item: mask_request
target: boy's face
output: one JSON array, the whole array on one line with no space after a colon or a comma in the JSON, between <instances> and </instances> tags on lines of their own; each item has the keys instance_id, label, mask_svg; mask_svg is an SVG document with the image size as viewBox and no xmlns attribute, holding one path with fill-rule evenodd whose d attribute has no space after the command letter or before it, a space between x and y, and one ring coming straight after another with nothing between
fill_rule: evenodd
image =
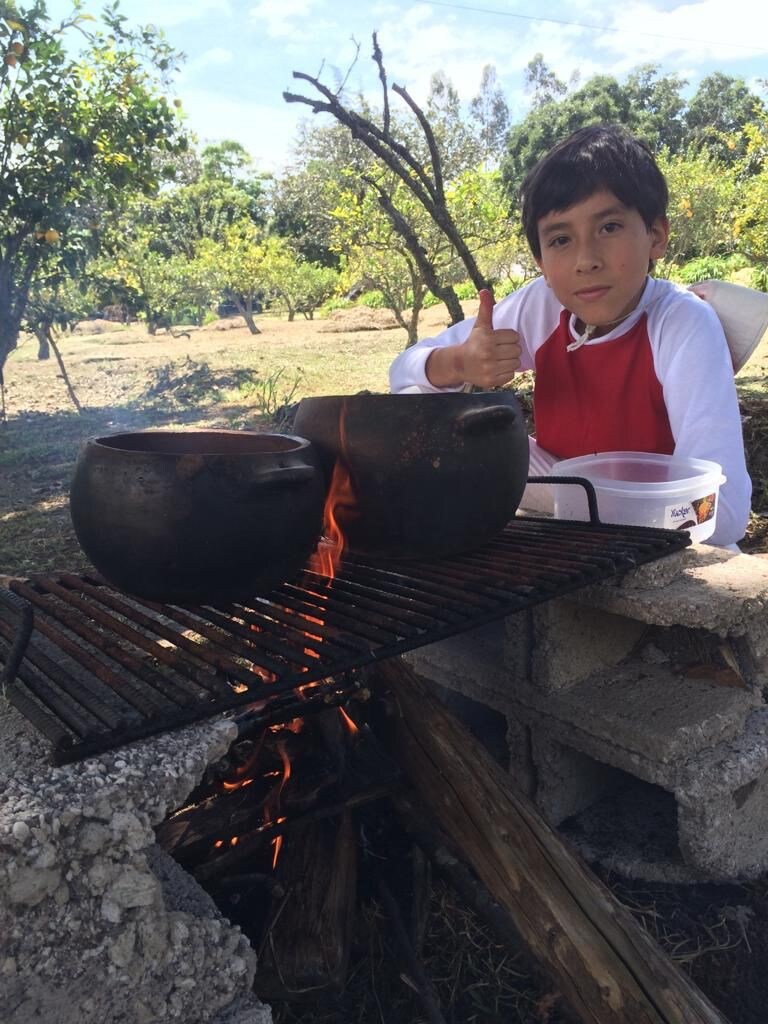
<instances>
[{"instance_id":1,"label":"boy's face","mask_svg":"<svg viewBox=\"0 0 768 1024\"><path fill-rule=\"evenodd\" d=\"M561 304L585 324L604 326L607 333L610 324L628 315L637 305L644 289L650 261L662 258L666 251L669 232L667 218L657 218L649 230L637 210L626 207L610 191L600 191L564 210L550 212L539 220L538 228L541 256L536 263Z\"/></svg>"}]
</instances>

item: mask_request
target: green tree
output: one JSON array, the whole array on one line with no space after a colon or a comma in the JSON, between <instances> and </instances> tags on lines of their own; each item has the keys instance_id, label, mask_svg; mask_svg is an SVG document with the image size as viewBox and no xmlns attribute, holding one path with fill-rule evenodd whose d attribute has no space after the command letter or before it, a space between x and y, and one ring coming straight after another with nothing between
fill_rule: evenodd
<instances>
[{"instance_id":1,"label":"green tree","mask_svg":"<svg viewBox=\"0 0 768 1024\"><path fill-rule=\"evenodd\" d=\"M246 193L223 179L202 179L194 183L166 189L156 196L132 203L124 215L107 234L105 241L113 251L119 251L122 239L139 227L146 232L149 246L155 251L166 256L181 254L192 260L202 239L222 240L231 224L250 217L250 202Z\"/></svg>"},{"instance_id":2,"label":"green tree","mask_svg":"<svg viewBox=\"0 0 768 1024\"><path fill-rule=\"evenodd\" d=\"M266 268L270 247L279 243L278 238L265 239L261 230L249 219L243 219L226 229L221 240L202 239L198 251L198 255L209 275L209 280L215 283L219 290L229 295L236 305L252 335L261 333L254 320L254 315L268 286L268 281Z\"/></svg>"},{"instance_id":3,"label":"green tree","mask_svg":"<svg viewBox=\"0 0 768 1024\"><path fill-rule=\"evenodd\" d=\"M332 237L335 246L344 257L345 275L349 285L365 280L367 289L381 291L386 306L406 333L407 345L414 344L418 335L418 320L428 290L423 274L408 247L377 199L375 192L371 189L361 191L351 183L339 192L337 205L333 212L335 225ZM447 248L446 241L422 207L401 183L389 181L386 186L387 193L418 236L428 258L437 267L440 247Z\"/></svg>"},{"instance_id":4,"label":"green tree","mask_svg":"<svg viewBox=\"0 0 768 1024\"><path fill-rule=\"evenodd\" d=\"M666 178L670 195L668 211L670 223L670 242L664 266L658 268L660 272L698 257L727 255L734 250L733 220L737 194L737 179L733 168L723 165L708 150L691 148L687 152L672 154L665 150L658 156L659 165Z\"/></svg>"},{"instance_id":5,"label":"green tree","mask_svg":"<svg viewBox=\"0 0 768 1024\"><path fill-rule=\"evenodd\" d=\"M158 186L158 151L172 153L185 147L174 109L159 92L165 75L175 67L176 55L152 28L130 29L117 8L105 10L101 29L76 1L73 16L59 27L51 24L41 3L12 15L6 5L0 17L6 56L0 77L0 369L16 344L33 281L50 262L60 261L69 274L77 271L98 245L99 215L111 216L136 192L152 193ZM74 54L66 42L76 32L83 41L83 51Z\"/></svg>"},{"instance_id":6,"label":"green tree","mask_svg":"<svg viewBox=\"0 0 768 1024\"><path fill-rule=\"evenodd\" d=\"M733 164L744 157L747 150L747 140L742 133L743 125L753 121L766 108L759 96L753 93L742 79L715 72L702 80L687 109L684 118L688 136L692 141L704 146L724 163Z\"/></svg>"},{"instance_id":7,"label":"green tree","mask_svg":"<svg viewBox=\"0 0 768 1024\"><path fill-rule=\"evenodd\" d=\"M526 91L532 93L532 104L534 108L560 99L567 93L568 87L549 67L544 60L543 54L539 52L529 61L524 73L524 85Z\"/></svg>"},{"instance_id":8,"label":"green tree","mask_svg":"<svg viewBox=\"0 0 768 1024\"><path fill-rule=\"evenodd\" d=\"M451 80L442 70L432 75L425 113L439 150L443 173L447 180L480 163L484 156L482 143L468 122L464 119L460 97ZM396 131L411 151L418 156L426 166L431 166L432 160L422 132L414 130L414 125L400 118L396 123Z\"/></svg>"},{"instance_id":9,"label":"green tree","mask_svg":"<svg viewBox=\"0 0 768 1024\"><path fill-rule=\"evenodd\" d=\"M344 186L350 172L358 178L360 191L365 188L362 178L374 164L371 154L341 124L311 125L303 120L295 150L295 163L291 169L274 182L271 195L272 217L269 224L270 232L286 239L295 253L306 261L338 268L339 256L328 243L334 224L332 213L338 190Z\"/></svg>"},{"instance_id":10,"label":"green tree","mask_svg":"<svg viewBox=\"0 0 768 1024\"><path fill-rule=\"evenodd\" d=\"M507 191L513 203L517 200L520 186L526 174L542 156L560 139L580 127L601 122L615 122L626 124L630 121L631 99L616 79L606 75L598 75L587 81L584 85L561 100L551 99L534 106L526 117L510 129L507 141L507 152L502 164L502 171Z\"/></svg>"},{"instance_id":11,"label":"green tree","mask_svg":"<svg viewBox=\"0 0 768 1024\"><path fill-rule=\"evenodd\" d=\"M339 284L339 272L333 268L311 263L297 257L284 240L272 237L266 240L264 247L264 284L277 303L287 311L289 321L293 321L297 313L303 314L306 319L312 320L315 311L336 292Z\"/></svg>"},{"instance_id":12,"label":"green tree","mask_svg":"<svg viewBox=\"0 0 768 1024\"><path fill-rule=\"evenodd\" d=\"M417 340L418 320L428 289L427 281L413 255L372 190L360 193L352 184L346 191L341 191L335 212L336 228L333 235L334 243L345 256L347 273L353 279L365 279L371 287L381 291L387 306L406 332L408 345ZM518 241L506 216L499 172L474 169L460 175L446 187L446 205L462 236L480 263L497 271L503 260L502 249L516 248ZM465 279L465 268L454 247L410 191L392 175L381 175L380 187L417 236L427 258L441 279L456 284Z\"/></svg>"},{"instance_id":13,"label":"green tree","mask_svg":"<svg viewBox=\"0 0 768 1024\"><path fill-rule=\"evenodd\" d=\"M133 310L144 315L149 333L153 336L160 327L170 328L181 320L195 319L200 322L203 313L212 303L219 290L219 282L210 268L180 253L169 255L156 251L151 245L151 236L143 227L125 239L118 252L95 262L93 272L105 287L129 298Z\"/></svg>"},{"instance_id":14,"label":"green tree","mask_svg":"<svg viewBox=\"0 0 768 1024\"><path fill-rule=\"evenodd\" d=\"M479 92L470 102L470 113L476 124L483 159L488 163L497 164L502 154L509 123L509 109L503 93L497 83L497 76L495 66L489 64L484 66L482 73Z\"/></svg>"},{"instance_id":15,"label":"green tree","mask_svg":"<svg viewBox=\"0 0 768 1024\"><path fill-rule=\"evenodd\" d=\"M768 292L768 113L763 111L757 119L744 126L743 133L745 139L742 169L740 176L739 203L735 221L735 230L739 251L745 254L756 266L754 285Z\"/></svg>"},{"instance_id":16,"label":"green tree","mask_svg":"<svg viewBox=\"0 0 768 1024\"><path fill-rule=\"evenodd\" d=\"M678 152L683 144L686 134L685 126L681 115L685 107L685 101L681 92L688 83L676 74L659 75L659 65L645 64L637 67L629 75L624 87L628 100L628 106L632 131L644 139L655 149L665 147L672 153Z\"/></svg>"}]
</instances>

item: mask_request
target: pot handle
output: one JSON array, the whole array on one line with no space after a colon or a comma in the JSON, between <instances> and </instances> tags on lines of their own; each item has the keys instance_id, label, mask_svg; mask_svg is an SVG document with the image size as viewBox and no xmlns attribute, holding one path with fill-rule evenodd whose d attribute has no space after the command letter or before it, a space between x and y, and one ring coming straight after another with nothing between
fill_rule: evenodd
<instances>
[{"instance_id":1,"label":"pot handle","mask_svg":"<svg viewBox=\"0 0 768 1024\"><path fill-rule=\"evenodd\" d=\"M308 482L317 476L319 471L311 466L286 466L272 469L262 475L254 482L250 488L252 492L267 488L272 489L283 487L295 487Z\"/></svg>"},{"instance_id":2,"label":"pot handle","mask_svg":"<svg viewBox=\"0 0 768 1024\"><path fill-rule=\"evenodd\" d=\"M459 429L467 433L476 433L487 429L502 428L512 423L517 417L516 411L508 405L496 405L484 407L468 409L458 415L456 423Z\"/></svg>"}]
</instances>

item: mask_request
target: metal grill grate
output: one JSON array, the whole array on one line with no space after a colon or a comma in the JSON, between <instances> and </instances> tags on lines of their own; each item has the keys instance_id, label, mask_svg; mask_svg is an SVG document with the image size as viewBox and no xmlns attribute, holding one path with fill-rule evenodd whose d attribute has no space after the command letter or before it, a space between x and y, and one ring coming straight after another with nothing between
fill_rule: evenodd
<instances>
[{"instance_id":1,"label":"metal grill grate","mask_svg":"<svg viewBox=\"0 0 768 1024\"><path fill-rule=\"evenodd\" d=\"M141 602L113 590L96 577L62 572L13 582L0 601L0 661L6 665L7 697L52 742L54 762L64 763L221 712L261 702L264 724L346 699L356 686L356 669L505 616L663 556L690 543L687 533L634 527L518 517L488 545L462 556L431 562L378 564L358 559L346 560L334 581L309 571L265 597L225 607L178 607ZM24 617L30 625L29 605L34 611L34 628L28 643L22 643Z\"/></svg>"}]
</instances>

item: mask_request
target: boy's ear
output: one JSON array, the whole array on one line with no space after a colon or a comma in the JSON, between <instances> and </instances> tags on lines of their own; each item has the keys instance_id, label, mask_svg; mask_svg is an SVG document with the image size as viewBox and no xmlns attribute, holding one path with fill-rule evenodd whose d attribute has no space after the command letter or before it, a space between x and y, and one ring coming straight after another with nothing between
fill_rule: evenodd
<instances>
[{"instance_id":1,"label":"boy's ear","mask_svg":"<svg viewBox=\"0 0 768 1024\"><path fill-rule=\"evenodd\" d=\"M669 239L669 222L667 217L657 217L653 222L650 228L649 233L651 237L651 250L649 256L650 260L654 261L663 258L667 250Z\"/></svg>"}]
</instances>

